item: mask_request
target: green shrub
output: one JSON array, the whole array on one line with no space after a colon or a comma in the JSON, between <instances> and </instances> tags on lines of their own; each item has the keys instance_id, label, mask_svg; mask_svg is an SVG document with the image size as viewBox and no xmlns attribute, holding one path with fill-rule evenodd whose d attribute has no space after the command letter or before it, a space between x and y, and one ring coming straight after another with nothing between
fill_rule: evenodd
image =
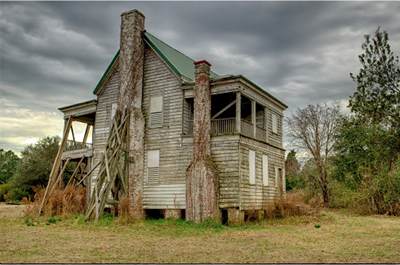
<instances>
[{"instance_id":1,"label":"green shrub","mask_svg":"<svg viewBox=\"0 0 400 265\"><path fill-rule=\"evenodd\" d=\"M9 191L10 191L11 187L10 183L4 183L6 184L1 184L0 187L0 201L4 201L6 200L6 196Z\"/></svg>"},{"instance_id":2,"label":"green shrub","mask_svg":"<svg viewBox=\"0 0 400 265\"><path fill-rule=\"evenodd\" d=\"M355 202L359 199L360 195L359 192L353 190L348 187L345 183L337 181L332 181L330 184L330 207L335 208L346 208L353 207L355 206Z\"/></svg>"},{"instance_id":3,"label":"green shrub","mask_svg":"<svg viewBox=\"0 0 400 265\"><path fill-rule=\"evenodd\" d=\"M15 188L11 187L11 188L7 194L6 195L6 201L15 202L19 202L22 198L27 197L29 196L29 192L22 188L16 187Z\"/></svg>"},{"instance_id":4,"label":"green shrub","mask_svg":"<svg viewBox=\"0 0 400 265\"><path fill-rule=\"evenodd\" d=\"M51 224L55 224L60 221L61 221L61 218L58 216L51 216L47 219L47 223L45 224L49 225Z\"/></svg>"}]
</instances>

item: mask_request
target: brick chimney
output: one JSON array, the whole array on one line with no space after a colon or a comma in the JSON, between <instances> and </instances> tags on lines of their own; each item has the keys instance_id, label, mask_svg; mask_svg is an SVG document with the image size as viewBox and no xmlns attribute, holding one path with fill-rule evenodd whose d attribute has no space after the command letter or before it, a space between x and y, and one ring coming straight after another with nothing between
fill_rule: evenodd
<instances>
[{"instance_id":1,"label":"brick chimney","mask_svg":"<svg viewBox=\"0 0 400 265\"><path fill-rule=\"evenodd\" d=\"M144 157L144 140L145 122L142 110L143 82L144 50L144 42L143 37L145 16L137 10L131 10L121 14L121 24L120 47L119 61L120 79L120 90L118 111L129 113L128 137L127 142L128 150L128 186L129 208L130 215L135 219L144 219L143 200Z\"/></svg>"},{"instance_id":2,"label":"brick chimney","mask_svg":"<svg viewBox=\"0 0 400 265\"><path fill-rule=\"evenodd\" d=\"M137 108L141 107L142 96L137 96L142 94L143 69L144 47L144 42L142 36L144 29L144 25L145 17L141 12L135 9L121 13L120 51L119 57L120 79L120 105L126 107L132 104L133 106ZM132 99L134 100L132 102L128 101Z\"/></svg>"},{"instance_id":3,"label":"brick chimney","mask_svg":"<svg viewBox=\"0 0 400 265\"><path fill-rule=\"evenodd\" d=\"M205 60L194 62L195 68L194 108L194 149L194 153L195 159L203 159L210 154L210 140L211 118L211 102L210 79L210 70L211 64Z\"/></svg>"},{"instance_id":4,"label":"brick chimney","mask_svg":"<svg viewBox=\"0 0 400 265\"><path fill-rule=\"evenodd\" d=\"M217 169L212 161L210 143L211 117L211 102L210 79L210 68L211 64L204 60L194 62L195 68L194 108L193 155L191 163L188 168L186 174L186 219L198 223L202 222L208 219L220 220L220 215L218 205L218 182Z\"/></svg>"}]
</instances>

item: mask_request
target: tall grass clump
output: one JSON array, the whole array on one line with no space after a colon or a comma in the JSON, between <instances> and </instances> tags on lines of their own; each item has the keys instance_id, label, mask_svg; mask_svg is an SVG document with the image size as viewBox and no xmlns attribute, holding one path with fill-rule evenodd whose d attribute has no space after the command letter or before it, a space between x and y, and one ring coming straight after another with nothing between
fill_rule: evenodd
<instances>
[{"instance_id":1,"label":"tall grass clump","mask_svg":"<svg viewBox=\"0 0 400 265\"><path fill-rule=\"evenodd\" d=\"M42 210L43 215L48 216L69 216L84 213L86 204L86 188L69 185L64 188L66 189L57 188L53 190L47 201L43 207ZM26 207L25 214L27 216L34 216L38 215L39 209L42 202L44 196L45 190L44 188L34 188L35 193L33 202Z\"/></svg>"}]
</instances>

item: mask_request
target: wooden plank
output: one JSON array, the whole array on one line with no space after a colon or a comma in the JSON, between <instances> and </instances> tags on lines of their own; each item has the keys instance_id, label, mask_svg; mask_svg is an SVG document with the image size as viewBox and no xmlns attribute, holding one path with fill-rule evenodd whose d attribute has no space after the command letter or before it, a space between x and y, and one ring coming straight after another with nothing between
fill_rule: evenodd
<instances>
[{"instance_id":1,"label":"wooden plank","mask_svg":"<svg viewBox=\"0 0 400 265\"><path fill-rule=\"evenodd\" d=\"M223 113L232 106L236 103L236 99L234 100L226 106L213 116L212 115L211 119L214 119L221 115Z\"/></svg>"}]
</instances>

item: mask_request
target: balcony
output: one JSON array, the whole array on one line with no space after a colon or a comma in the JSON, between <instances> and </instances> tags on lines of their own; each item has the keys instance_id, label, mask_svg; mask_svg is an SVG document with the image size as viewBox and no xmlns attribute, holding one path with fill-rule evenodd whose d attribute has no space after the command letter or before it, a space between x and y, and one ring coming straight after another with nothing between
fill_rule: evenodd
<instances>
[{"instance_id":1,"label":"balcony","mask_svg":"<svg viewBox=\"0 0 400 265\"><path fill-rule=\"evenodd\" d=\"M88 143L78 142L71 140L67 140L64 149L62 156L62 160L69 159L76 159L84 157L91 157L93 153L93 151L92 144Z\"/></svg>"},{"instance_id":2,"label":"balcony","mask_svg":"<svg viewBox=\"0 0 400 265\"><path fill-rule=\"evenodd\" d=\"M237 134L236 127L236 118L222 118L220 119L211 119L211 136L232 135ZM254 128L252 123L246 120L242 119L240 123L241 125L241 130L240 134L246 136L250 138L254 138L261 141L266 141L266 130L260 127L256 126L256 133L254 136ZM188 120L184 131L184 135L189 136L193 136L193 120Z\"/></svg>"}]
</instances>

